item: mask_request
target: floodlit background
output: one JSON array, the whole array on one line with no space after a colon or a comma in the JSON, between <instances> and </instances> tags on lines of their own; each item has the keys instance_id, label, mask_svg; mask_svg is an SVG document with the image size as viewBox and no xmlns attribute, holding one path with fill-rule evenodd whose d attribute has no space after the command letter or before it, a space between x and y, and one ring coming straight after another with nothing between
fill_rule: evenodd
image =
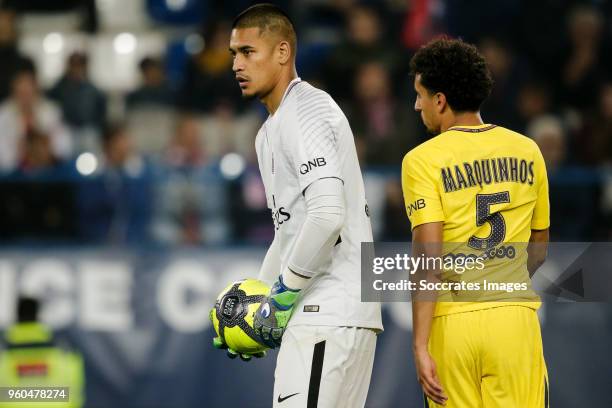
<instances>
[{"instance_id":1,"label":"floodlit background","mask_svg":"<svg viewBox=\"0 0 612 408\"><path fill-rule=\"evenodd\" d=\"M17 295L34 295L42 301L41 319L56 330L57 342L80 351L84 357L87 407L270 407L275 354L250 364L226 360L222 353L212 349L208 311L220 289L233 279L255 275L274 232L254 154L254 136L267 114L258 101L244 101L233 78L228 43L233 16L254 2L208 0L0 0L0 329L6 329L14 320ZM548 165L552 216L552 241L611 241L612 231L612 3L602 0L500 0L496 1L442 0L288 0L276 2L293 17L298 33L298 74L329 93L341 105L352 127L365 180L375 241L406 241L411 238L399 181L402 156L428 137L413 107L415 97L407 65L414 50L443 32L475 43L486 57L496 83L482 111L484 121L511 128L536 140ZM551 407L612 406L612 307L607 304L552 304L544 304L541 314L551 393ZM383 311L387 331L380 336L368 407L421 407L422 399L414 374L410 348L409 304L388 304Z\"/></svg>"}]
</instances>

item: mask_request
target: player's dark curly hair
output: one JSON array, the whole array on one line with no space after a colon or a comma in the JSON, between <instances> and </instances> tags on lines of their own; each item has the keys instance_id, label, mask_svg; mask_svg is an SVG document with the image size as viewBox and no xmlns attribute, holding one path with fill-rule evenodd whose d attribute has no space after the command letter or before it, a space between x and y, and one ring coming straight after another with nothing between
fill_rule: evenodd
<instances>
[{"instance_id":1,"label":"player's dark curly hair","mask_svg":"<svg viewBox=\"0 0 612 408\"><path fill-rule=\"evenodd\" d=\"M484 58L474 46L457 39L440 38L430 42L417 51L411 60L410 65L411 75L421 74L421 84L431 93L441 92L445 95L449 105L454 112L478 111L482 103L490 94L493 82L488 68Z\"/></svg>"}]
</instances>

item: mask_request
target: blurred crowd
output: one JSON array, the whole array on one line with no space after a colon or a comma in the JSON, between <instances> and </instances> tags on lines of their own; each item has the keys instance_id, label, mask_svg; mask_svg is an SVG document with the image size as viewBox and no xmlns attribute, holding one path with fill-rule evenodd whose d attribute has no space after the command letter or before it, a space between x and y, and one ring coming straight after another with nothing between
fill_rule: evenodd
<instances>
[{"instance_id":1,"label":"blurred crowd","mask_svg":"<svg viewBox=\"0 0 612 408\"><path fill-rule=\"evenodd\" d=\"M138 64L141 84L119 96L120 103L91 79L88 49L77 50L66 58L64 73L51 87L43 89L32 57L20 51L18 23L28 2L0 2L0 180L0 239L4 244L34 240L50 242L216 245L269 242L273 232L254 152L254 136L267 113L256 101L243 101L231 70L232 60L228 48L232 17L251 2L200 1L195 16L202 21L164 19L163 1L147 1L147 11L159 27L182 24L194 33L178 52L169 34L167 54L145 56ZM329 92L342 107L352 127L365 179L376 240L403 240L411 239L398 176L403 155L428 137L413 107L415 94L407 71L410 57L418 47L442 33L475 43L486 57L496 85L482 110L483 120L522 132L537 141L547 163L551 188L552 240L612 240L612 5L604 1L502 0L493 2L460 0L357 1L353 0L285 1L277 2L294 17L299 39L297 60L300 77ZM90 2L70 2L85 8L82 30L93 36L98 30Z\"/></svg>"}]
</instances>

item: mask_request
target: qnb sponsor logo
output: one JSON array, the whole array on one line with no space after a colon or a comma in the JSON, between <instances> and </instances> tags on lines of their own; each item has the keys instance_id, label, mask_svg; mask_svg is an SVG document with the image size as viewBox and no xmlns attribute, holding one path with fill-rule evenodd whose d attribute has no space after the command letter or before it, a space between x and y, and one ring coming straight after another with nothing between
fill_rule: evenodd
<instances>
[{"instance_id":1,"label":"qnb sponsor logo","mask_svg":"<svg viewBox=\"0 0 612 408\"><path fill-rule=\"evenodd\" d=\"M309 161L300 165L300 174L304 175L311 171L313 168L322 167L326 165L327 163L324 157L319 157Z\"/></svg>"},{"instance_id":2,"label":"qnb sponsor logo","mask_svg":"<svg viewBox=\"0 0 612 408\"><path fill-rule=\"evenodd\" d=\"M408 210L408 214L410 217L413 213L413 212L417 211L426 207L426 204L424 199L419 199L411 203L410 203L407 209Z\"/></svg>"}]
</instances>

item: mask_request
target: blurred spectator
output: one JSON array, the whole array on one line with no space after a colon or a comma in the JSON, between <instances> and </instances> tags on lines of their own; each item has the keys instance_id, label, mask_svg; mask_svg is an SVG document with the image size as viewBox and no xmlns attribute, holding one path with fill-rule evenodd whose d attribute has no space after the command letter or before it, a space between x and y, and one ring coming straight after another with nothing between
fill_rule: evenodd
<instances>
[{"instance_id":1,"label":"blurred spectator","mask_svg":"<svg viewBox=\"0 0 612 408\"><path fill-rule=\"evenodd\" d=\"M235 182L229 185L230 193L232 198L229 205L231 214L230 218L232 226L232 234L235 240L241 243L266 244L270 242L274 237L274 225L271 218L271 212L266 201L265 190L258 170L257 163L250 163L245 170L242 176Z\"/></svg>"},{"instance_id":2,"label":"blurred spectator","mask_svg":"<svg viewBox=\"0 0 612 408\"><path fill-rule=\"evenodd\" d=\"M163 65L160 59L152 57L146 57L140 62L139 66L142 78L142 84L138 89L128 94L126 98L126 102L128 109L132 109L142 107L158 106L167 107L171 106L174 102L174 94L167 81Z\"/></svg>"},{"instance_id":3,"label":"blurred spectator","mask_svg":"<svg viewBox=\"0 0 612 408\"><path fill-rule=\"evenodd\" d=\"M599 178L593 173L580 168L564 167L568 150L566 133L562 123L559 119L553 116L542 116L532 121L528 128L528 134L538 145L541 151L547 167L549 183L549 196L551 204L551 240L562 241L581 241L595 239L597 224L596 220L601 219L600 206L601 189Z\"/></svg>"},{"instance_id":4,"label":"blurred spectator","mask_svg":"<svg viewBox=\"0 0 612 408\"><path fill-rule=\"evenodd\" d=\"M521 6L516 19L513 23L508 37L513 39L518 48L528 59L537 75L542 78L557 79L551 77L556 76L561 62L559 56L563 49L567 47L566 37L562 34L565 16L569 1L549 0L515 2ZM489 4L495 6L495 2ZM477 30L478 25L474 25Z\"/></svg>"},{"instance_id":5,"label":"blurred spectator","mask_svg":"<svg viewBox=\"0 0 612 408\"><path fill-rule=\"evenodd\" d=\"M51 1L45 0L2 0L0 4L19 13L53 13L57 12L61 13L78 11L81 15L81 22L80 27L87 32L94 33L98 27L98 17L96 4L96 0L55 0Z\"/></svg>"},{"instance_id":6,"label":"blurred spectator","mask_svg":"<svg viewBox=\"0 0 612 408\"><path fill-rule=\"evenodd\" d=\"M583 163L595 166L605 164L612 164L612 82L607 82L600 89L598 102L598 106L594 111L587 114L582 124L582 128L578 134L578 139L576 144Z\"/></svg>"},{"instance_id":7,"label":"blurred spectator","mask_svg":"<svg viewBox=\"0 0 612 408\"><path fill-rule=\"evenodd\" d=\"M116 170L129 170L129 167L140 161L138 153L133 151L132 142L123 125L116 125L107 129L104 142L105 148L105 161L104 163L109 171Z\"/></svg>"},{"instance_id":8,"label":"blurred spectator","mask_svg":"<svg viewBox=\"0 0 612 408\"><path fill-rule=\"evenodd\" d=\"M85 371L82 356L77 352L68 349L63 345L58 345L50 328L38 320L39 303L36 299L23 297L18 300L17 311L17 322L8 328L4 337L8 348L0 354L0 387L56 387L60 384L70 389L69 403L53 402L54 406L60 408L78 408L83 406L84 398ZM14 403L0 402L0 408L7 407L14 407ZM28 403L29 407L40 406L36 404Z\"/></svg>"},{"instance_id":9,"label":"blurred spectator","mask_svg":"<svg viewBox=\"0 0 612 408\"><path fill-rule=\"evenodd\" d=\"M222 109L218 109L215 115L205 115L198 118L205 132L202 136L202 143L207 155L211 158L219 158L228 153L233 152L238 153L245 157L255 157L254 139L257 133L257 129L262 125L261 117L252 111L248 113L246 112L240 115L234 115L230 110Z\"/></svg>"},{"instance_id":10,"label":"blurred spectator","mask_svg":"<svg viewBox=\"0 0 612 408\"><path fill-rule=\"evenodd\" d=\"M603 15L596 9L589 6L581 5L572 10L569 15L567 26L569 41L569 47L564 50L563 61L560 72L561 78L562 102L569 106L575 107L579 109L589 108L595 106L596 100L593 96L597 94L603 76L602 55L601 47L603 43L602 37L604 25Z\"/></svg>"},{"instance_id":11,"label":"blurred spectator","mask_svg":"<svg viewBox=\"0 0 612 408\"><path fill-rule=\"evenodd\" d=\"M56 101L61 106L65 121L76 130L87 128L91 128L100 133L106 119L106 96L99 90L95 86L88 77L88 60L86 55L79 52L75 52L69 56L66 67L66 71L64 75L49 92L49 96Z\"/></svg>"},{"instance_id":12,"label":"blurred spectator","mask_svg":"<svg viewBox=\"0 0 612 408\"><path fill-rule=\"evenodd\" d=\"M23 64L25 59L19 52L17 48L17 36L15 24L15 15L12 11L4 9L0 9L0 96L0 102L9 96L11 80L19 67Z\"/></svg>"},{"instance_id":13,"label":"blurred spectator","mask_svg":"<svg viewBox=\"0 0 612 408\"><path fill-rule=\"evenodd\" d=\"M152 170L144 158L134 151L130 135L121 124L107 128L104 139L104 156L101 161L99 173L81 183L78 195L81 235L85 240L112 244L133 243L142 244L148 242L151 211L151 187Z\"/></svg>"},{"instance_id":14,"label":"blurred spectator","mask_svg":"<svg viewBox=\"0 0 612 408\"><path fill-rule=\"evenodd\" d=\"M403 44L412 51L416 51L421 46L425 44L443 32L443 24L442 20L444 16L445 6L440 0L414 0L410 2L409 9L405 16L402 35Z\"/></svg>"},{"instance_id":15,"label":"blurred spectator","mask_svg":"<svg viewBox=\"0 0 612 408\"><path fill-rule=\"evenodd\" d=\"M567 151L566 150L567 142L565 132L561 121L557 118L553 116L540 116L531 122L528 128L527 133L538 145L541 151L546 164L548 173L554 174L564 163Z\"/></svg>"},{"instance_id":16,"label":"blurred spectator","mask_svg":"<svg viewBox=\"0 0 612 408\"><path fill-rule=\"evenodd\" d=\"M68 159L72 151L72 142L71 135L63 123L59 109L51 102L47 100L40 95L33 64L29 63L19 68L12 81L12 90L11 97L0 106L0 129L2 129L2 136L0 140L0 171L9 171L16 168L20 161L19 148L28 132L35 130L49 136L52 153L60 160Z\"/></svg>"},{"instance_id":17,"label":"blurred spectator","mask_svg":"<svg viewBox=\"0 0 612 408\"><path fill-rule=\"evenodd\" d=\"M28 173L35 172L52 168L57 164L57 159L55 158L51 149L50 139L47 135L40 133L34 129L30 129L22 141L22 146L21 161L19 167L20 171Z\"/></svg>"},{"instance_id":18,"label":"blurred spectator","mask_svg":"<svg viewBox=\"0 0 612 408\"><path fill-rule=\"evenodd\" d=\"M486 122L493 123L512 129L518 129L520 125L517 115L515 102L517 99L519 89L515 84L524 82L527 77L526 67L518 60L507 42L497 38L488 37L483 39L479 45L480 50L485 58L489 67L494 82L494 86L490 95L483 104L482 109L482 114Z\"/></svg>"},{"instance_id":19,"label":"blurred spectator","mask_svg":"<svg viewBox=\"0 0 612 408\"><path fill-rule=\"evenodd\" d=\"M205 160L204 152L202 148L199 131L199 123L195 117L186 115L180 119L177 128L176 133L166 150L165 159L167 164L173 167L196 167L204 164Z\"/></svg>"},{"instance_id":20,"label":"blurred spectator","mask_svg":"<svg viewBox=\"0 0 612 408\"><path fill-rule=\"evenodd\" d=\"M479 43L485 36L489 36L494 33L498 36L509 37L514 36L516 28L516 20L520 15L523 2L514 0L479 1L467 0L428 0L433 5L429 6L444 10L445 24L448 34L455 37L460 37L469 42L474 43Z\"/></svg>"},{"instance_id":21,"label":"blurred spectator","mask_svg":"<svg viewBox=\"0 0 612 408\"><path fill-rule=\"evenodd\" d=\"M77 237L76 233L78 220L76 216L74 194L75 186L61 172L69 169L56 166L57 167L26 171L16 170L10 180L0 183L0 243L18 243L27 240L60 240L64 242L69 242Z\"/></svg>"},{"instance_id":22,"label":"blurred spectator","mask_svg":"<svg viewBox=\"0 0 612 408\"><path fill-rule=\"evenodd\" d=\"M365 163L372 165L378 165L385 164L399 166L403 157L410 149L418 144L418 132L416 127L417 115L413 113L409 107L397 101L393 96L389 74L383 65L377 62L371 62L361 65L357 68L354 86L355 99L353 103L346 106L346 112L350 123L357 137L364 140L364 144L359 147L364 148Z\"/></svg>"},{"instance_id":23,"label":"blurred spectator","mask_svg":"<svg viewBox=\"0 0 612 408\"><path fill-rule=\"evenodd\" d=\"M524 83L519 87L517 99L516 98L514 109L518 114L516 131L525 132L527 124L537 117L547 114L552 112L552 97L545 80L540 79L538 80L530 80Z\"/></svg>"},{"instance_id":24,"label":"blurred spectator","mask_svg":"<svg viewBox=\"0 0 612 408\"><path fill-rule=\"evenodd\" d=\"M335 43L342 34L342 30L345 24L345 19L349 8L354 6L355 0L346 0L316 1L312 1L294 2L294 8L291 13L292 20L298 29L298 36L300 40L300 48L303 43L313 39L316 41L320 41L328 43Z\"/></svg>"},{"instance_id":25,"label":"blurred spectator","mask_svg":"<svg viewBox=\"0 0 612 408\"><path fill-rule=\"evenodd\" d=\"M366 62L377 61L382 64L394 80L400 62L401 54L396 47L392 46L384 39L380 20L374 9L361 5L350 9L347 20L346 39L330 53L331 57L325 65L324 81L329 92L336 100L349 100L354 96L353 91L357 67Z\"/></svg>"},{"instance_id":26,"label":"blurred spectator","mask_svg":"<svg viewBox=\"0 0 612 408\"><path fill-rule=\"evenodd\" d=\"M381 239L385 241L410 241L412 236L410 223L406 215L406 209L401 187L400 181L396 179L390 179L385 185L385 195L384 216L382 235Z\"/></svg>"},{"instance_id":27,"label":"blurred spectator","mask_svg":"<svg viewBox=\"0 0 612 408\"><path fill-rule=\"evenodd\" d=\"M166 150L164 165L156 187L156 203L153 232L158 241L168 244L226 244L230 233L230 226L227 219L228 209L227 185L220 172L218 163L206 161L206 153L200 143L199 124L193 116L185 116L180 119L175 133Z\"/></svg>"},{"instance_id":28,"label":"blurred spectator","mask_svg":"<svg viewBox=\"0 0 612 408\"><path fill-rule=\"evenodd\" d=\"M227 21L215 21L206 26L204 41L205 46L202 51L192 57L187 66L184 83L181 92L181 105L184 110L206 113L211 113L220 108L228 110L241 112L246 105L242 98L232 70L232 57L228 50L229 38L231 27Z\"/></svg>"}]
</instances>

